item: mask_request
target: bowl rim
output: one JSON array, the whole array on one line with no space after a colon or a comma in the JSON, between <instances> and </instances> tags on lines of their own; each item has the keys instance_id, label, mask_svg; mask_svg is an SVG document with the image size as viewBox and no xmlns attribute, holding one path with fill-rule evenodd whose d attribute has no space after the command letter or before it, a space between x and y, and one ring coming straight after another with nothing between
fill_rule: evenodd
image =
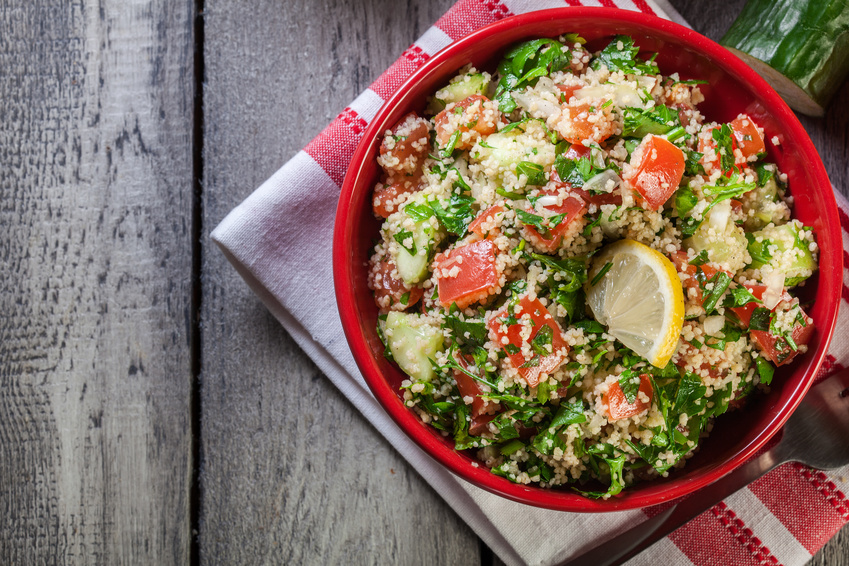
<instances>
[{"instance_id":1,"label":"bowl rim","mask_svg":"<svg viewBox=\"0 0 849 566\"><path fill-rule=\"evenodd\" d=\"M782 427L812 384L832 338L839 306L840 284L832 282L835 297L828 297L835 305L826 312L826 320L817 320L817 329L822 334L819 346L809 363L807 372L789 396L789 401L752 441L726 460L706 469L695 477L647 488L636 494L597 500L586 498L566 489L551 489L515 484L493 474L484 466L474 466L470 457L444 445L419 429L423 424L415 414L401 403L374 360L359 325L355 294L348 284L353 266L346 249L353 229L350 222L354 190L366 159L371 158L372 147L381 132L379 126L399 103L404 105L406 92L411 86L434 72L440 72L443 62L467 46L511 28L555 20L574 18L599 18L609 22L641 26L673 35L725 71L758 88L763 105L791 134L800 138L799 149L806 162L815 166L814 176L820 186L831 187L823 164L810 138L794 113L764 79L732 53L701 34L671 21L637 12L604 8L562 7L535 11L508 17L480 28L440 50L398 87L370 121L353 155L342 186L335 220L332 252L334 285L341 322L351 351L364 379L382 407L399 427L424 451L456 475L486 490L511 500L537 507L575 512L621 511L654 505L686 495L717 480L738 467L763 447ZM829 191L825 198L829 205L825 211L824 231L835 231L840 242L837 206L833 193ZM837 254L835 274L825 274L835 280L842 277L842 254Z\"/></svg>"}]
</instances>

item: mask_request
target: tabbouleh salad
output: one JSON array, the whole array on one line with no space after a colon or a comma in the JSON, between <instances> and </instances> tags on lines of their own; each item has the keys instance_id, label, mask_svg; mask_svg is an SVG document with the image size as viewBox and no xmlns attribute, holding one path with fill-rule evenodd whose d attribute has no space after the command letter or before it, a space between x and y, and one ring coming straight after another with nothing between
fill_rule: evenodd
<instances>
[{"instance_id":1,"label":"tabbouleh salad","mask_svg":"<svg viewBox=\"0 0 849 566\"><path fill-rule=\"evenodd\" d=\"M370 263L369 284L380 312L379 331L389 357L409 376L403 383L405 404L425 422L453 438L457 450L472 450L493 473L518 483L573 487L591 497L611 497L635 481L665 475L690 457L717 417L772 380L774 368L805 352L815 326L791 291L816 271L817 246L812 229L792 219L785 177L767 158L764 132L752 117L742 114L728 123L708 122L699 111L701 81L661 74L654 57L642 56L631 38L621 35L593 54L578 34L527 41L508 50L494 75L468 66L432 97L424 116L411 112L385 133L377 158L384 174L373 193L374 213L384 219ZM586 491L589 480L598 480L607 490Z\"/></svg>"}]
</instances>

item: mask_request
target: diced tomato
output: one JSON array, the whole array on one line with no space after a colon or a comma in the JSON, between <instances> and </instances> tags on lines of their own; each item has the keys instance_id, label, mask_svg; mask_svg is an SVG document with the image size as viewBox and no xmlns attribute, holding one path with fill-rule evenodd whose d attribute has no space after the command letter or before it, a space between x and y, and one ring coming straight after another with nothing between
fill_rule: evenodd
<instances>
[{"instance_id":1,"label":"diced tomato","mask_svg":"<svg viewBox=\"0 0 849 566\"><path fill-rule=\"evenodd\" d=\"M750 333L752 341L762 352L764 356L778 366L784 365L790 363L799 352L791 348L789 344L782 338L765 331L752 330ZM795 326L791 335L793 340L797 346L805 345L809 342L814 330L814 326L810 318L804 327L797 321Z\"/></svg>"},{"instance_id":2,"label":"diced tomato","mask_svg":"<svg viewBox=\"0 0 849 566\"><path fill-rule=\"evenodd\" d=\"M557 87L561 92L562 96L561 100L564 102L568 102L575 92L576 91L584 87L580 84L574 85L566 85L558 84Z\"/></svg>"},{"instance_id":3,"label":"diced tomato","mask_svg":"<svg viewBox=\"0 0 849 566\"><path fill-rule=\"evenodd\" d=\"M379 262L369 275L369 286L374 292L375 303L383 314L391 310L405 310L419 301L423 294L423 289L419 286L409 286L392 274L397 272L394 262L388 261Z\"/></svg>"},{"instance_id":4,"label":"diced tomato","mask_svg":"<svg viewBox=\"0 0 849 566\"><path fill-rule=\"evenodd\" d=\"M752 314L757 307L762 306L760 303L751 302L741 307L734 307L730 309L740 320L743 327L748 328ZM767 287L763 285L744 285L752 294L756 298L760 301Z\"/></svg>"},{"instance_id":5,"label":"diced tomato","mask_svg":"<svg viewBox=\"0 0 849 566\"><path fill-rule=\"evenodd\" d=\"M701 305L703 301L702 286L716 275L720 270L710 264L703 264L699 266L691 265L688 261L688 256L686 252L682 251L677 251L670 254L670 258L679 273L685 273L690 276L681 284L687 289L695 289L696 293L695 297ZM730 278L734 274L723 270Z\"/></svg>"},{"instance_id":6,"label":"diced tomato","mask_svg":"<svg viewBox=\"0 0 849 566\"><path fill-rule=\"evenodd\" d=\"M458 370L454 370L453 374L461 398L471 397L471 423L469 432L476 437L486 430L486 426L501 410L501 406L496 402L483 399L484 390L481 384L468 375ZM455 358L464 369L473 371L469 359L462 355L456 355Z\"/></svg>"},{"instance_id":7,"label":"diced tomato","mask_svg":"<svg viewBox=\"0 0 849 566\"><path fill-rule=\"evenodd\" d=\"M565 359L569 348L557 323L542 303L537 299L530 300L526 294L520 299L515 307L513 314L517 322L508 325L511 315L508 304L495 314L488 323L490 339L494 342L500 344L509 359L531 388L538 384L543 373L550 374L556 370ZM550 328L551 334L550 353L543 355L534 351L532 347L527 359L522 351L523 345L534 345L534 340L544 327ZM523 341L521 334L526 326L531 326L531 335L527 342ZM548 345L538 345L548 351Z\"/></svg>"},{"instance_id":8,"label":"diced tomato","mask_svg":"<svg viewBox=\"0 0 849 566\"><path fill-rule=\"evenodd\" d=\"M481 226L485 221L490 222L495 219L497 215L504 212L504 207L500 205L494 205L480 214L469 224L468 229L469 232L477 234L483 238L487 238L498 235L500 231L496 228L486 231Z\"/></svg>"},{"instance_id":9,"label":"diced tomato","mask_svg":"<svg viewBox=\"0 0 849 566\"><path fill-rule=\"evenodd\" d=\"M381 144L378 162L390 177L411 176L420 172L421 166L429 149L429 131L427 121L420 117L414 112L410 112L399 120L385 136Z\"/></svg>"},{"instance_id":10,"label":"diced tomato","mask_svg":"<svg viewBox=\"0 0 849 566\"><path fill-rule=\"evenodd\" d=\"M399 209L399 205L404 200L402 196L408 195L418 190L419 186L418 180L406 179L390 184L389 183L376 185L373 194L373 209L376 215L385 218Z\"/></svg>"},{"instance_id":11,"label":"diced tomato","mask_svg":"<svg viewBox=\"0 0 849 566\"><path fill-rule=\"evenodd\" d=\"M609 193L591 194L581 188L573 188L570 190L575 194L580 197L588 204L592 204L599 206L609 204L617 205L617 206L622 204L622 197L621 192L617 191Z\"/></svg>"},{"instance_id":12,"label":"diced tomato","mask_svg":"<svg viewBox=\"0 0 849 566\"><path fill-rule=\"evenodd\" d=\"M741 307L730 308L730 310L736 314L744 327L748 328L752 314L756 308L763 306L759 303L751 302ZM754 297L760 301L763 299L763 295L767 288L765 285L744 285L751 293ZM791 301L791 296L784 290L781 297L781 301Z\"/></svg>"},{"instance_id":13,"label":"diced tomato","mask_svg":"<svg viewBox=\"0 0 849 566\"><path fill-rule=\"evenodd\" d=\"M732 148L735 152L735 165L739 167L745 165L748 157L762 153L766 150L763 138L752 119L744 115L743 117L739 117L729 123L732 134ZM715 157L708 162L704 156L700 161L706 168L720 169L720 156L715 153L717 148L716 144L712 137L712 132L718 128L713 128L708 132L699 136L699 142L698 151L703 154L714 153ZM742 157L736 155L736 149L739 149ZM729 176L733 173L728 171L725 176Z\"/></svg>"},{"instance_id":14,"label":"diced tomato","mask_svg":"<svg viewBox=\"0 0 849 566\"><path fill-rule=\"evenodd\" d=\"M435 116L434 123L437 141L441 147L446 147L455 131L466 132L473 131L481 135L489 135L497 132L497 125L501 116L496 104L486 104L492 102L486 97L476 93L448 107ZM459 139L455 145L455 149L468 149L472 147L479 136L475 136L474 139L468 140ZM460 115L459 120L454 117Z\"/></svg>"},{"instance_id":15,"label":"diced tomato","mask_svg":"<svg viewBox=\"0 0 849 566\"><path fill-rule=\"evenodd\" d=\"M497 414L481 414L483 415L472 416L469 428L469 435L474 436L479 436L488 430L488 424L498 416Z\"/></svg>"},{"instance_id":16,"label":"diced tomato","mask_svg":"<svg viewBox=\"0 0 849 566\"><path fill-rule=\"evenodd\" d=\"M550 205L543 207L554 216L565 215L557 224L549 228L547 234L540 233L534 226L528 225L524 226L525 235L533 245L548 252L554 252L559 248L570 225L574 220L582 217L586 210L586 202L577 196L566 195L560 204ZM541 190L540 194L554 196L560 194L555 185ZM529 209L528 213L539 215L535 210Z\"/></svg>"},{"instance_id":17,"label":"diced tomato","mask_svg":"<svg viewBox=\"0 0 849 566\"><path fill-rule=\"evenodd\" d=\"M579 144L587 139L600 143L616 132L617 124L610 107L593 106L590 102L585 102L578 99L561 105L561 116L555 128L564 139L574 144Z\"/></svg>"},{"instance_id":18,"label":"diced tomato","mask_svg":"<svg viewBox=\"0 0 849 566\"><path fill-rule=\"evenodd\" d=\"M658 211L676 190L683 176L685 165L685 159L682 150L663 138L651 136L648 141L643 143L642 152L642 159L630 183L639 194L638 202L644 208Z\"/></svg>"},{"instance_id":19,"label":"diced tomato","mask_svg":"<svg viewBox=\"0 0 849 566\"><path fill-rule=\"evenodd\" d=\"M733 136L736 146L746 158L765 152L766 149L764 140L755 123L748 115L742 115L734 120L729 124L732 130Z\"/></svg>"},{"instance_id":20,"label":"diced tomato","mask_svg":"<svg viewBox=\"0 0 849 566\"><path fill-rule=\"evenodd\" d=\"M779 366L789 363L797 354L783 338L773 335L769 331L759 330L750 330L750 336L752 341L761 351L766 358ZM791 334L793 340L797 346L803 345L808 343L814 331L813 321L799 307L802 317L807 321L804 325L797 320ZM759 303L751 302L741 307L736 307L729 309L735 313L745 328L749 327L754 309L763 306ZM763 285L745 285L756 299L762 300L767 287ZM789 293L785 290L781 298L781 304L791 300Z\"/></svg>"},{"instance_id":21,"label":"diced tomato","mask_svg":"<svg viewBox=\"0 0 849 566\"><path fill-rule=\"evenodd\" d=\"M627 399L618 382L611 383L607 393L602 396L602 400L608 407L609 421L614 421L630 417L637 415L650 408L653 394L653 389L648 374L640 374L640 383L637 395L633 403L628 403ZM648 401L642 399L644 394Z\"/></svg>"},{"instance_id":22,"label":"diced tomato","mask_svg":"<svg viewBox=\"0 0 849 566\"><path fill-rule=\"evenodd\" d=\"M439 300L443 306L448 307L456 301L458 308L462 309L491 295L500 291L499 281L500 274L496 264L496 247L491 240L480 240L438 254L434 260L433 265L437 280Z\"/></svg>"},{"instance_id":23,"label":"diced tomato","mask_svg":"<svg viewBox=\"0 0 849 566\"><path fill-rule=\"evenodd\" d=\"M572 143L565 153L563 155L564 158L572 160L577 160L585 157L589 158L591 154L591 148L579 143Z\"/></svg>"}]
</instances>

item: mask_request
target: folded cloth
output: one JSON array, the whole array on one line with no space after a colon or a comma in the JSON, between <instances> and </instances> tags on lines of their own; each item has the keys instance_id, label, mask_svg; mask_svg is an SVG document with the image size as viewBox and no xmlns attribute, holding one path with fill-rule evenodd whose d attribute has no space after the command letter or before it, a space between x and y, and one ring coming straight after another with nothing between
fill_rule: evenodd
<instances>
[{"instance_id":1,"label":"folded cloth","mask_svg":"<svg viewBox=\"0 0 849 566\"><path fill-rule=\"evenodd\" d=\"M644 510L591 515L565 513L533 508L495 496L458 479L420 450L392 421L371 395L350 353L337 315L331 265L331 230L343 175L365 128L385 99L417 68L440 49L477 28L517 13L564 5L560 0L460 0L339 116L329 126L225 218L211 235L241 275L319 368L457 512L506 564L553 565L603 543L622 531L646 519ZM849 468L827 474L796 465L785 465L724 501L635 558L629 564L709 565L714 563L803 565L849 518L849 506L843 493L849 486ZM643 11L687 25L664 0L598 0L601 6ZM849 345L838 342L831 349L822 372L834 371L849 361ZM849 206L838 194L844 231L849 229ZM837 336L844 336L849 326L849 314L843 312L838 322ZM596 3L566 0L568 6ZM849 247L849 235L844 233L844 243Z\"/></svg>"}]
</instances>

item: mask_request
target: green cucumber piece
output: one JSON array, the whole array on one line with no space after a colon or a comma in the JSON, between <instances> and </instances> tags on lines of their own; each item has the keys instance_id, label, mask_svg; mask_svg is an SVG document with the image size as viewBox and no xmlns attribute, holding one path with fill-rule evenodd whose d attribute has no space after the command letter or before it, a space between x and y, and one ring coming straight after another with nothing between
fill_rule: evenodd
<instances>
[{"instance_id":1,"label":"green cucumber piece","mask_svg":"<svg viewBox=\"0 0 849 566\"><path fill-rule=\"evenodd\" d=\"M481 140L474 148L471 157L474 162L482 163L488 168L495 169L497 179L501 181L505 189L514 191L523 189L527 183L521 183L516 170L518 165L524 161L540 166L544 169L549 168L555 163L555 145L548 141L540 142L517 126L507 131L494 133ZM526 124L527 128L541 128L538 122L533 121Z\"/></svg>"},{"instance_id":2,"label":"green cucumber piece","mask_svg":"<svg viewBox=\"0 0 849 566\"><path fill-rule=\"evenodd\" d=\"M810 241L800 237L800 232L806 228L797 220L778 226L769 226L762 230L747 235L749 252L753 260L749 267L756 269L768 265L785 274L785 286L789 288L798 284L809 277L817 268L817 263L809 247Z\"/></svg>"},{"instance_id":3,"label":"green cucumber piece","mask_svg":"<svg viewBox=\"0 0 849 566\"><path fill-rule=\"evenodd\" d=\"M387 314L383 330L392 356L401 369L408 375L416 380L423 381L430 381L435 374L430 360L435 360L436 353L444 349L444 337L440 328L426 322L417 314L392 311Z\"/></svg>"},{"instance_id":4,"label":"green cucumber piece","mask_svg":"<svg viewBox=\"0 0 849 566\"><path fill-rule=\"evenodd\" d=\"M450 103L456 103L476 94L485 95L488 89L490 83L491 77L488 73L464 73L452 79L450 83L436 92L434 96L430 99L427 111L432 114L436 114L440 112Z\"/></svg>"},{"instance_id":5,"label":"green cucumber piece","mask_svg":"<svg viewBox=\"0 0 849 566\"><path fill-rule=\"evenodd\" d=\"M408 285L415 285L425 279L429 274L428 266L435 243L435 238L437 231L432 225L430 219L416 223L410 232L415 248L415 254L411 254L409 249L399 245L394 253L390 253L394 260L401 279Z\"/></svg>"},{"instance_id":6,"label":"green cucumber piece","mask_svg":"<svg viewBox=\"0 0 849 566\"><path fill-rule=\"evenodd\" d=\"M849 72L849 0L749 0L743 11L720 42L747 63L770 83L793 109L808 115L822 116L826 105L841 85Z\"/></svg>"},{"instance_id":7,"label":"green cucumber piece","mask_svg":"<svg viewBox=\"0 0 849 566\"><path fill-rule=\"evenodd\" d=\"M778 185L772 176L764 184L743 195L742 200L743 208L748 213L743 226L748 233L762 229L771 223L776 225L785 223L787 218L786 214L787 208L778 198Z\"/></svg>"},{"instance_id":8,"label":"green cucumber piece","mask_svg":"<svg viewBox=\"0 0 849 566\"><path fill-rule=\"evenodd\" d=\"M691 237L683 241L683 245L693 249L698 254L706 249L709 261L719 264L731 272L736 272L745 265L745 251L747 247L747 239L743 229L737 226L732 221L728 222L725 231L721 234L715 234L715 230L711 230L709 218L706 218Z\"/></svg>"},{"instance_id":9,"label":"green cucumber piece","mask_svg":"<svg viewBox=\"0 0 849 566\"><path fill-rule=\"evenodd\" d=\"M446 106L450 103L456 103L476 94L485 94L490 81L490 75L482 73L461 75L457 79L438 91L434 96L439 100L443 101Z\"/></svg>"}]
</instances>

